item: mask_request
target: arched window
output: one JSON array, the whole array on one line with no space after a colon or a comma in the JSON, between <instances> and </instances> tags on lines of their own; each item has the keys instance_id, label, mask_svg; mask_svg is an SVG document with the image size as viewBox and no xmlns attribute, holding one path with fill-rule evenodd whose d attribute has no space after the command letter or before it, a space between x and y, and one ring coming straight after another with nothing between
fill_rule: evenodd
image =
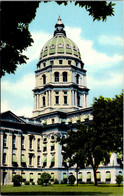
<instances>
[{"instance_id":1,"label":"arched window","mask_svg":"<svg viewBox=\"0 0 124 196\"><path fill-rule=\"evenodd\" d=\"M43 106L45 106L45 97L42 98Z\"/></svg>"},{"instance_id":2,"label":"arched window","mask_svg":"<svg viewBox=\"0 0 124 196\"><path fill-rule=\"evenodd\" d=\"M76 83L79 84L79 77L80 77L78 73L76 76Z\"/></svg>"},{"instance_id":3,"label":"arched window","mask_svg":"<svg viewBox=\"0 0 124 196\"><path fill-rule=\"evenodd\" d=\"M68 73L67 72L63 72L63 82L67 82L68 80L68 76L67 78Z\"/></svg>"},{"instance_id":4,"label":"arched window","mask_svg":"<svg viewBox=\"0 0 124 196\"><path fill-rule=\"evenodd\" d=\"M42 77L43 81L43 84L46 84L46 77L45 73Z\"/></svg>"},{"instance_id":5,"label":"arched window","mask_svg":"<svg viewBox=\"0 0 124 196\"><path fill-rule=\"evenodd\" d=\"M54 75L54 80L55 82L59 82L59 72L55 72Z\"/></svg>"}]
</instances>

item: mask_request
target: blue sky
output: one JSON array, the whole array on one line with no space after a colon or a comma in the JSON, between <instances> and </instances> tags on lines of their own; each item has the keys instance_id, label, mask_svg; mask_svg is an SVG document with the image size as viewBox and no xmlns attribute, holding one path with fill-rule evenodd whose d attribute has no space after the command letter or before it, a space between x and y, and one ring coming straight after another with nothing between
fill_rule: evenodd
<instances>
[{"instance_id":1,"label":"blue sky","mask_svg":"<svg viewBox=\"0 0 124 196\"><path fill-rule=\"evenodd\" d=\"M87 85L90 89L89 96L89 107L93 102L93 98L101 95L105 97L115 97L116 94L120 94L122 91L123 85L123 61L124 63L123 54L124 50L123 31L123 1L114 1L115 5L115 16L109 17L106 22L98 21L93 22L93 20L86 10L74 5L74 3L69 3L68 6L60 5L60 7L57 3L53 2L46 3L42 2L37 10L36 17L31 23L29 27L31 33L35 43L24 52L29 58L26 64L20 65L15 74L7 75L2 78L1 85L1 101L2 111L10 110L18 115L23 115L28 117L32 117L32 112L34 105L34 101L32 89L35 87L35 81L34 72L36 69L36 65L38 62L40 52L43 46L53 35L55 25L57 21L59 14L62 19L63 24L64 23L67 36L74 41L79 48L81 53L82 59L85 65L85 69L87 70Z\"/></svg>"}]
</instances>

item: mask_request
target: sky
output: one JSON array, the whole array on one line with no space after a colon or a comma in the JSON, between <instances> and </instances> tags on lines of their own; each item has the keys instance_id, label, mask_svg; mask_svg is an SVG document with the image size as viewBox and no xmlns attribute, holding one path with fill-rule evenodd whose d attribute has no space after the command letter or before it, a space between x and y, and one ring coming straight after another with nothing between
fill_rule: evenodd
<instances>
[{"instance_id":1,"label":"sky","mask_svg":"<svg viewBox=\"0 0 124 196\"><path fill-rule=\"evenodd\" d=\"M67 37L74 41L78 47L81 53L82 60L84 63L84 67L87 71L87 87L90 89L89 94L89 107L92 106L94 97L98 98L101 96L113 98L121 93L123 88L123 78L124 48L123 17L124 19L123 10L124 6L122 1L114 1L115 4L114 9L114 16L108 17L106 22L98 21L93 22L92 18L85 9L74 5L74 3L70 3L66 6L62 5L59 5L55 2L50 2L46 3L42 2L37 10L35 19L29 24L29 29L35 42L23 52L28 56L29 59L26 64L20 65L15 73L16 74L7 74L2 78L1 83L1 110L2 112L10 110L17 115L22 116L28 117L32 117L32 112L34 108L34 102L33 91L31 90L35 88L35 74L36 66L38 62L40 53L42 48L49 39L53 37L53 33L55 29L55 25L60 14L61 19L64 24Z\"/></svg>"}]
</instances>

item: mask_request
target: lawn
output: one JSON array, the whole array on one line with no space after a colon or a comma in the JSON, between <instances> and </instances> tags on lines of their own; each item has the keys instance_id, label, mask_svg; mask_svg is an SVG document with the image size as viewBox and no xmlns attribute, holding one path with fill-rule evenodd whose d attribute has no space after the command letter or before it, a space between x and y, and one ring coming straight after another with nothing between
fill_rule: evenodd
<instances>
[{"instance_id":1,"label":"lawn","mask_svg":"<svg viewBox=\"0 0 124 196\"><path fill-rule=\"evenodd\" d=\"M123 195L123 186L119 187L116 185L101 185L97 186L85 184L76 186L77 185L71 186L67 185L63 185L59 184L61 185L42 186L38 185L23 185L20 187L14 187L11 185L7 185L1 186L1 195L83 195L104 196L110 195L112 196L116 195L121 196Z\"/></svg>"}]
</instances>

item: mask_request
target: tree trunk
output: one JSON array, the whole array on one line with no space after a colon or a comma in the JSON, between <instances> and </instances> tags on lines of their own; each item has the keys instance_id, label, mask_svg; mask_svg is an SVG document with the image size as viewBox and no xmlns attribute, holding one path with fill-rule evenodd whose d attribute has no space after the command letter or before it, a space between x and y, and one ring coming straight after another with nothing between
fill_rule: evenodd
<instances>
[{"instance_id":1,"label":"tree trunk","mask_svg":"<svg viewBox=\"0 0 124 196\"><path fill-rule=\"evenodd\" d=\"M95 186L97 186L98 185L97 180L97 168L93 167L94 176Z\"/></svg>"},{"instance_id":2,"label":"tree trunk","mask_svg":"<svg viewBox=\"0 0 124 196\"><path fill-rule=\"evenodd\" d=\"M77 185L78 187L78 171L77 169L76 173Z\"/></svg>"}]
</instances>

